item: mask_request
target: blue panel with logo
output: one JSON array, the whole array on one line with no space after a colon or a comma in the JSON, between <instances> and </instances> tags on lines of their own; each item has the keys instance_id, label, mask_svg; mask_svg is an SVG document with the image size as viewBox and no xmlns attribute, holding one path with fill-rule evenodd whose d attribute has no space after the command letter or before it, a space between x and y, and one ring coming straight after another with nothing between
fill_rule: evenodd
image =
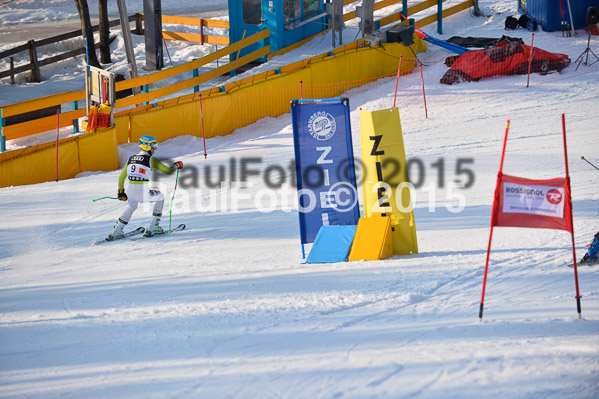
<instances>
[{"instance_id":1,"label":"blue panel with logo","mask_svg":"<svg viewBox=\"0 0 599 399\"><path fill-rule=\"evenodd\" d=\"M353 154L349 113L349 99L292 100L291 107L295 152L301 244L313 243L320 228L327 225L356 225L360 216Z\"/></svg>"}]
</instances>

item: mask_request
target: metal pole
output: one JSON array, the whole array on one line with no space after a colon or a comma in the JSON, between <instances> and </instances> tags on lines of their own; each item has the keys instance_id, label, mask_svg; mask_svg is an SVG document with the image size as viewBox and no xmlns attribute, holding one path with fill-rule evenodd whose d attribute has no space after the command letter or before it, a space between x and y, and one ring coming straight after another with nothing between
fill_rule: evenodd
<instances>
[{"instance_id":1,"label":"metal pole","mask_svg":"<svg viewBox=\"0 0 599 399\"><path fill-rule=\"evenodd\" d=\"M570 22L571 30L574 36L576 33L574 27L574 22L572 17L572 13L571 9L570 0L567 0L569 14L570 18Z\"/></svg>"},{"instance_id":2,"label":"metal pole","mask_svg":"<svg viewBox=\"0 0 599 399\"><path fill-rule=\"evenodd\" d=\"M137 67L134 53L128 19L128 15L125 0L117 0L118 4L119 14L122 32L125 45L126 53L128 61L130 76L133 79L138 77ZM140 89L136 86L132 88L134 95L140 94Z\"/></svg>"},{"instance_id":3,"label":"metal pole","mask_svg":"<svg viewBox=\"0 0 599 399\"><path fill-rule=\"evenodd\" d=\"M79 126L78 119L74 119L73 122L73 133L78 133L79 131ZM72 104L72 109L73 111L78 110L78 101L73 101ZM74 92L73 90L72 92Z\"/></svg>"},{"instance_id":4,"label":"metal pole","mask_svg":"<svg viewBox=\"0 0 599 399\"><path fill-rule=\"evenodd\" d=\"M89 125L90 119L89 121L90 103L90 81L89 83L90 75L89 60L88 45L87 38L85 38L86 60L86 75L85 79L86 97L86 115Z\"/></svg>"},{"instance_id":5,"label":"metal pole","mask_svg":"<svg viewBox=\"0 0 599 399\"><path fill-rule=\"evenodd\" d=\"M599 170L599 168L597 168L594 164L589 161L583 156L581 156L581 159L585 161L591 165L593 167L598 170Z\"/></svg>"},{"instance_id":6,"label":"metal pole","mask_svg":"<svg viewBox=\"0 0 599 399\"><path fill-rule=\"evenodd\" d=\"M438 0L437 7L437 16L438 34L443 34L442 29L442 21L443 17L442 8L442 4L443 0Z\"/></svg>"}]
</instances>

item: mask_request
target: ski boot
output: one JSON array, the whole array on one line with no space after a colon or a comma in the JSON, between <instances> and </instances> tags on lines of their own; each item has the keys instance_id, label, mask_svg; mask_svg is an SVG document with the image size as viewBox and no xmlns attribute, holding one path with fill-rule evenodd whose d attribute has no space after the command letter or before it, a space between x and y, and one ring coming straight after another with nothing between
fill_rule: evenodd
<instances>
[{"instance_id":1,"label":"ski boot","mask_svg":"<svg viewBox=\"0 0 599 399\"><path fill-rule=\"evenodd\" d=\"M124 234L123 230L127 223L123 222L119 217L113 231L114 232L111 232L105 240L108 241L112 241L123 238Z\"/></svg>"},{"instance_id":2,"label":"ski boot","mask_svg":"<svg viewBox=\"0 0 599 399\"><path fill-rule=\"evenodd\" d=\"M163 233L163 229L162 228L159 224L160 223L161 215L154 215L154 216L150 225L146 230L144 234L145 237L150 237L157 234L161 234Z\"/></svg>"}]
</instances>

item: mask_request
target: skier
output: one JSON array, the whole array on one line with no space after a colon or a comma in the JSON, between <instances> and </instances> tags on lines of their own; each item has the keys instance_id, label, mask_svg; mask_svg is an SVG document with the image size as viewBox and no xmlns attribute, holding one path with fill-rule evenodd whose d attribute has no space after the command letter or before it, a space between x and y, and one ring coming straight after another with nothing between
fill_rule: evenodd
<instances>
[{"instance_id":1,"label":"skier","mask_svg":"<svg viewBox=\"0 0 599 399\"><path fill-rule=\"evenodd\" d=\"M584 256L579 263L582 264L589 264L596 263L598 260L599 244L599 233L598 231L595 235L593 240L590 246L588 251Z\"/></svg>"},{"instance_id":2,"label":"skier","mask_svg":"<svg viewBox=\"0 0 599 399\"><path fill-rule=\"evenodd\" d=\"M181 161L175 162L170 168L166 166L159 160L152 156L157 148L157 142L154 137L147 135L140 138L138 143L141 150L138 154L131 156L119 176L118 191L117 198L122 201L127 201L127 207L117 221L113 231L106 239L106 241L112 241L124 237L123 228L127 225L131 218L139 203L154 203L153 214L153 218L149 226L144 235L147 237L164 232L162 228L159 224L164 203L164 196L160 191L148 189L148 182L151 180L152 172L155 168L166 174L172 174L178 169L182 169L183 165ZM125 192L124 185L126 177L129 182L129 196Z\"/></svg>"}]
</instances>

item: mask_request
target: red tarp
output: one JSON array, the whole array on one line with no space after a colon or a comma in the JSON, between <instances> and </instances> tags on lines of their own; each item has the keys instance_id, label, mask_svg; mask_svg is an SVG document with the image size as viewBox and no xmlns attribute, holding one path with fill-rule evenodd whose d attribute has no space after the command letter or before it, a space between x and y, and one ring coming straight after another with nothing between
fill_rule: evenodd
<instances>
[{"instance_id":1,"label":"red tarp","mask_svg":"<svg viewBox=\"0 0 599 399\"><path fill-rule=\"evenodd\" d=\"M499 75L528 74L531 47L518 42L510 43L502 41L494 48L483 50L472 50L460 55L448 57L445 62L450 68L441 79L441 83L450 85L462 81L477 81L484 77ZM553 53L534 47L533 52L533 58L530 68L530 72L537 72L545 74L551 71L560 71L570 64L571 60L565 54Z\"/></svg>"}]
</instances>

